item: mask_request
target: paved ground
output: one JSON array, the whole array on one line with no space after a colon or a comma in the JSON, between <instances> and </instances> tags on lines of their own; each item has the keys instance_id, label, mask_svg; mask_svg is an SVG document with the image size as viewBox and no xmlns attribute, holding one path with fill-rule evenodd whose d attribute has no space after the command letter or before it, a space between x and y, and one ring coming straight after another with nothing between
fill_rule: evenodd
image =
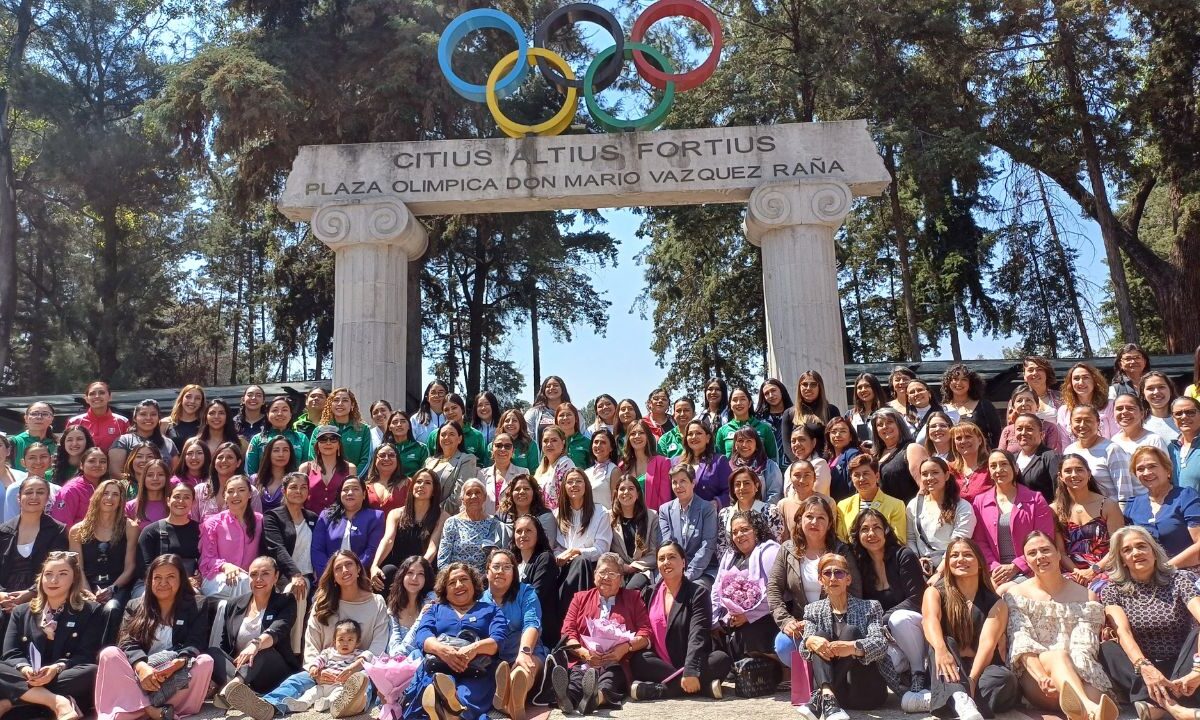
<instances>
[{"instance_id":1,"label":"paved ground","mask_svg":"<svg viewBox=\"0 0 1200 720\"><path fill-rule=\"evenodd\" d=\"M709 720L750 720L754 718L798 718L787 693L781 693L773 697L749 699L730 697L720 701L702 698L658 701L645 703L626 703L621 710L600 710L594 717L624 720L695 720L699 717ZM889 695L889 702L880 710L865 712L850 712L851 718L869 718L881 720L935 720L916 715L907 715L900 711L898 698ZM997 720L1052 720L1058 717L1054 715L1044 716L1033 711L1003 713ZM223 712L206 705L205 713L195 717L201 720L220 720ZM314 712L288 716L297 720L329 720L329 715ZM530 715L530 720L565 720L562 714L555 710L547 715L544 711L537 715ZM1130 708L1122 706L1121 720L1129 720L1136 717ZM239 712L229 712L230 718L242 718ZM368 716L362 715L352 720L368 720ZM494 718L506 718L502 714Z\"/></svg>"}]
</instances>

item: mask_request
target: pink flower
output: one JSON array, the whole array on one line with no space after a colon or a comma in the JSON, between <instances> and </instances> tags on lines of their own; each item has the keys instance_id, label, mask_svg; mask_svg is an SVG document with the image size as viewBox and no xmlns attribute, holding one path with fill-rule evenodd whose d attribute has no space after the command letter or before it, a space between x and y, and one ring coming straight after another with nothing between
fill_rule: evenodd
<instances>
[{"instance_id":1,"label":"pink flower","mask_svg":"<svg viewBox=\"0 0 1200 720\"><path fill-rule=\"evenodd\" d=\"M738 570L732 570L723 574L719 581L717 589L722 605L730 614L736 615L744 614L761 603L765 590L759 582L750 578L746 572Z\"/></svg>"}]
</instances>

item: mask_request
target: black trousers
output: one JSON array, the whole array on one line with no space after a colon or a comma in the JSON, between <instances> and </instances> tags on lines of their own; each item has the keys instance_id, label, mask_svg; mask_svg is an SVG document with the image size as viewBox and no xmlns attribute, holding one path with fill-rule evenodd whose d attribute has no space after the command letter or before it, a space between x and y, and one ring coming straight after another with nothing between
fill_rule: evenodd
<instances>
[{"instance_id":1,"label":"black trousers","mask_svg":"<svg viewBox=\"0 0 1200 720\"><path fill-rule=\"evenodd\" d=\"M1140 674L1134 670L1131 660L1116 641L1108 641L1101 644L1100 649L1099 662L1115 687L1128 695L1130 702L1151 700L1150 694ZM1158 658L1148 657L1156 668L1169 680L1176 680L1189 673L1192 668L1192 656L1196 653L1198 630L1193 628L1184 642L1176 658ZM1187 707L1200 707L1200 697L1193 695L1178 698L1176 702Z\"/></svg>"},{"instance_id":2,"label":"black trousers","mask_svg":"<svg viewBox=\"0 0 1200 720\"><path fill-rule=\"evenodd\" d=\"M679 670L652 650L646 650L632 655L631 666L633 676L636 680L659 683ZM724 652L717 650L709 653L704 659L701 669L700 679L702 690L714 680L723 680L728 674L732 665L732 659ZM671 680L666 686L670 697L684 696L681 686L682 674Z\"/></svg>"},{"instance_id":3,"label":"black trousers","mask_svg":"<svg viewBox=\"0 0 1200 720\"><path fill-rule=\"evenodd\" d=\"M131 598L132 585L115 589L112 597L102 608L105 620L105 629L103 639L103 645L116 645L120 628L123 620L125 608Z\"/></svg>"},{"instance_id":4,"label":"black trousers","mask_svg":"<svg viewBox=\"0 0 1200 720\"><path fill-rule=\"evenodd\" d=\"M602 695L604 700L614 705L619 705L624 702L628 689L628 682L621 664L612 664L601 668L597 668L597 689ZM580 664L569 669L568 695L573 706L578 707L583 697L583 688L582 681L585 671Z\"/></svg>"},{"instance_id":5,"label":"black trousers","mask_svg":"<svg viewBox=\"0 0 1200 720\"><path fill-rule=\"evenodd\" d=\"M1014 708L1019 704L1021 697L1020 687L1013 673L1006 667L994 659L985 669L979 679L973 698L980 713L986 718L992 718L997 714ZM946 682L939 676L936 666L936 653L932 647L928 649L926 670L930 679L931 699L931 711L940 717L939 710L948 708L952 717L951 699L955 691L969 693L969 678L971 663L960 656L955 639L947 636L944 641L957 664L961 682L955 683Z\"/></svg>"},{"instance_id":6,"label":"black trousers","mask_svg":"<svg viewBox=\"0 0 1200 720\"><path fill-rule=\"evenodd\" d=\"M826 686L830 688L843 708L849 710L872 710L880 707L886 702L888 689L876 663L864 665L857 657L843 657L827 661L814 653L809 660L813 681L814 692ZM860 631L852 626L847 626L837 636L824 638L833 641L847 641L863 639Z\"/></svg>"},{"instance_id":7,"label":"black trousers","mask_svg":"<svg viewBox=\"0 0 1200 720\"><path fill-rule=\"evenodd\" d=\"M297 671L294 663L290 664L277 647L270 647L257 653L250 665L239 669L235 667L233 658L218 647L211 647L206 651L213 659L213 681L219 689L237 676L257 693L264 694L276 689L286 679Z\"/></svg>"},{"instance_id":8,"label":"black trousers","mask_svg":"<svg viewBox=\"0 0 1200 720\"><path fill-rule=\"evenodd\" d=\"M74 699L82 710L90 709L94 704L94 689L98 665L93 663L69 667L58 674L52 682L42 687L55 694ZM0 698L16 703L22 696L30 690L30 686L24 676L12 665L6 662L0 661Z\"/></svg>"},{"instance_id":9,"label":"black trousers","mask_svg":"<svg viewBox=\"0 0 1200 720\"><path fill-rule=\"evenodd\" d=\"M758 620L736 628L724 626L721 642L724 649L731 657L740 658L748 657L752 654L776 659L774 642L779 629L772 616L768 614Z\"/></svg>"},{"instance_id":10,"label":"black trousers","mask_svg":"<svg viewBox=\"0 0 1200 720\"><path fill-rule=\"evenodd\" d=\"M559 608L568 608L575 593L591 589L594 585L595 562L580 556L559 568L558 587Z\"/></svg>"}]
</instances>

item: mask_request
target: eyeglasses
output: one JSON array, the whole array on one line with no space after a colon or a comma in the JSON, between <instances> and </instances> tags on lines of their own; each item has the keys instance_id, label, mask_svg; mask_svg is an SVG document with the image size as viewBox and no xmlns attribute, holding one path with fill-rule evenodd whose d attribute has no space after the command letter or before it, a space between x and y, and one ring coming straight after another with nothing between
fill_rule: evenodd
<instances>
[{"instance_id":1,"label":"eyeglasses","mask_svg":"<svg viewBox=\"0 0 1200 720\"><path fill-rule=\"evenodd\" d=\"M607 570L598 570L595 575L599 578L610 578L619 576L621 574L617 571Z\"/></svg>"},{"instance_id":2,"label":"eyeglasses","mask_svg":"<svg viewBox=\"0 0 1200 720\"><path fill-rule=\"evenodd\" d=\"M844 580L849 577L849 573L845 570L838 568L825 569L821 574L823 578L834 580Z\"/></svg>"},{"instance_id":3,"label":"eyeglasses","mask_svg":"<svg viewBox=\"0 0 1200 720\"><path fill-rule=\"evenodd\" d=\"M514 448L513 444L509 443L493 443L493 450L510 450Z\"/></svg>"},{"instance_id":4,"label":"eyeglasses","mask_svg":"<svg viewBox=\"0 0 1200 720\"><path fill-rule=\"evenodd\" d=\"M317 443L334 443L339 441L339 437L329 436L323 436L317 439Z\"/></svg>"},{"instance_id":5,"label":"eyeglasses","mask_svg":"<svg viewBox=\"0 0 1200 720\"><path fill-rule=\"evenodd\" d=\"M1175 418L1194 417L1200 412L1195 409L1187 409L1189 410L1172 411L1172 416Z\"/></svg>"},{"instance_id":6,"label":"eyeglasses","mask_svg":"<svg viewBox=\"0 0 1200 720\"><path fill-rule=\"evenodd\" d=\"M35 411L27 413L27 417L34 419L42 419L49 418L53 416L51 412L45 411Z\"/></svg>"},{"instance_id":7,"label":"eyeglasses","mask_svg":"<svg viewBox=\"0 0 1200 720\"><path fill-rule=\"evenodd\" d=\"M490 570L497 572L505 572L512 571L515 567L511 564L506 564L494 564L489 567Z\"/></svg>"}]
</instances>

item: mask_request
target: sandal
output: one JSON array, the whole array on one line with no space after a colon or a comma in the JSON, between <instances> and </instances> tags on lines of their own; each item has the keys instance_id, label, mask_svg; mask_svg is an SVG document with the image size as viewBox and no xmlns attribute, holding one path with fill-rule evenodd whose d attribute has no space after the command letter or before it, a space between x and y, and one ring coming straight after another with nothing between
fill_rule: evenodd
<instances>
[{"instance_id":1,"label":"sandal","mask_svg":"<svg viewBox=\"0 0 1200 720\"><path fill-rule=\"evenodd\" d=\"M157 707L161 714L161 720L175 720L175 708L169 704Z\"/></svg>"},{"instance_id":2,"label":"sandal","mask_svg":"<svg viewBox=\"0 0 1200 720\"><path fill-rule=\"evenodd\" d=\"M1108 694L1102 694L1099 706L1098 720L1118 720L1119 714L1119 710L1116 704Z\"/></svg>"},{"instance_id":3,"label":"sandal","mask_svg":"<svg viewBox=\"0 0 1200 720\"><path fill-rule=\"evenodd\" d=\"M1089 714L1074 688L1068 684L1063 687L1059 693L1059 703L1060 709L1069 720L1088 720Z\"/></svg>"}]
</instances>

